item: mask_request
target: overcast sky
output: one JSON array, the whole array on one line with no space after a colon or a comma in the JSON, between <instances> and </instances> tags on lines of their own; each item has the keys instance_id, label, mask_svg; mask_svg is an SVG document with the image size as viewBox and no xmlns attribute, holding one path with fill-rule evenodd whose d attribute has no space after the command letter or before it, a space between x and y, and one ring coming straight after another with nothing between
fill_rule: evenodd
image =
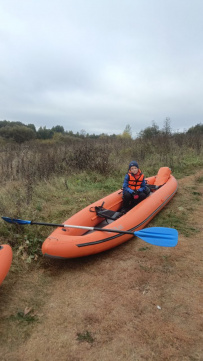
<instances>
[{"instance_id":1,"label":"overcast sky","mask_svg":"<svg viewBox=\"0 0 203 361\"><path fill-rule=\"evenodd\" d=\"M128 123L131 127L133 135L151 125L153 120L162 129L166 117L170 117L172 129L181 131L202 122L203 112L203 0L56 0L0 0L0 120L20 121L26 124L34 123L36 127L43 126L50 128L57 125L62 125L66 131L80 132L82 129L91 134L121 134Z\"/></svg>"}]
</instances>

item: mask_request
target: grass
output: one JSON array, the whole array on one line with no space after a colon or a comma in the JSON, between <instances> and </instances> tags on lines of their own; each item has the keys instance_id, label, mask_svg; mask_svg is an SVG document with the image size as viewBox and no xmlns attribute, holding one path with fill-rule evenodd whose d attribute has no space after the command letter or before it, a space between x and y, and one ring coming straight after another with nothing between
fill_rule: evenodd
<instances>
[{"instance_id":1,"label":"grass","mask_svg":"<svg viewBox=\"0 0 203 361\"><path fill-rule=\"evenodd\" d=\"M46 301L47 293L47 289L49 288L50 280L49 276L40 271L40 264L26 264L14 251L14 256L11 268L9 272L8 276L2 285L0 294L1 298L0 311L0 347L2 350L6 343L8 344L11 352L18 345L20 345L29 338L33 330L41 321L43 317L42 309Z\"/></svg>"},{"instance_id":2,"label":"grass","mask_svg":"<svg viewBox=\"0 0 203 361\"><path fill-rule=\"evenodd\" d=\"M111 176L108 177L99 175L94 172L81 172L75 180L75 175L67 177L53 177L48 180L37 182L32 189L32 202L28 204L27 199L26 184L17 182L8 182L2 190L0 197L0 210L3 215L17 218L54 223L60 223L89 204L122 187L122 180L120 176L116 178ZM191 188L182 186L182 192L178 192L174 199L151 221L150 226L162 226L175 228L186 236L199 231L188 221L188 214L194 209L196 202L201 201L201 194L196 188L196 184L202 183L202 177L195 177L195 183ZM9 242L18 255L28 263L35 261L41 256L41 246L43 241L52 231L52 227L40 226L28 226L12 225L1 221L0 224L0 238L1 242ZM174 213L174 206L176 210ZM148 250L146 248L141 250Z\"/></svg>"},{"instance_id":3,"label":"grass","mask_svg":"<svg viewBox=\"0 0 203 361\"><path fill-rule=\"evenodd\" d=\"M196 178L197 183L203 183L203 176L199 176L201 177L197 177L197 180Z\"/></svg>"},{"instance_id":4,"label":"grass","mask_svg":"<svg viewBox=\"0 0 203 361\"><path fill-rule=\"evenodd\" d=\"M77 333L77 340L80 342L87 342L91 344L94 342L94 339L92 335L89 331L85 331L81 333Z\"/></svg>"},{"instance_id":5,"label":"grass","mask_svg":"<svg viewBox=\"0 0 203 361\"><path fill-rule=\"evenodd\" d=\"M29 144L29 150L26 154L23 144L15 149L9 148L3 153L5 158L2 167L6 181L2 184L0 198L0 211L1 215L18 218L53 223L61 223L77 212L93 202L122 187L123 180L130 159L137 159L146 177L156 174L160 166L171 166L174 176L178 179L193 172L203 165L202 149L198 150L190 147L185 143L180 147L169 138L167 147L149 140L146 144L133 142L129 144L125 142L108 143L108 150L110 154L101 154L94 160L97 171L90 167L95 148L87 147L86 151L81 170L77 170L84 153L80 148L83 143L77 145L78 159L75 159L75 165L74 172L70 164L65 162L62 156L68 151L69 156L74 157L70 150L64 144L59 147L51 144L47 146L43 144L36 148L36 144ZM38 259L41 254L41 245L43 241L52 231L52 227L40 226L23 226L6 224L1 220L0 225L0 242L9 242L21 258L28 262ZM196 231L188 221L188 214L193 208L195 203L201 201L201 195L195 185L190 189L185 188L185 194L177 193L175 204L176 212L171 203L152 221L151 225L171 227L176 228L185 235L189 235ZM49 173L48 160L53 167L52 171L61 167L63 175L59 172L59 176L54 175L54 171ZM195 184L203 183L203 176L195 177ZM45 151L47 151L46 173L43 164ZM103 170L104 164L109 167L107 174ZM35 149L38 156L32 156ZM38 172L36 178L33 169ZM99 144L93 144L98 148ZM32 159L33 170L31 166ZM102 164L101 168L97 167Z\"/></svg>"},{"instance_id":6,"label":"grass","mask_svg":"<svg viewBox=\"0 0 203 361\"><path fill-rule=\"evenodd\" d=\"M37 261L39 256L41 256L41 247L44 240L42 239L36 238L32 238L32 236L29 240L29 237L25 235L24 239L20 241L22 242L21 243L19 247L15 247L17 252L16 253L16 254L28 263L31 263L32 259L33 260Z\"/></svg>"},{"instance_id":7,"label":"grass","mask_svg":"<svg viewBox=\"0 0 203 361\"><path fill-rule=\"evenodd\" d=\"M74 359L75 353L79 354L78 359L95 359L95 353L101 359L105 359L105 352L111 354L110 348L115 347L121 354L120 359L128 359L127 353L131 354L131 358L135 357L134 350L135 343L147 346L149 350L146 359L151 359L151 354L155 355L153 360L172 359L176 351L178 360L187 353L187 335L193 335L192 342L198 342L198 334L200 327L196 322L199 308L194 306L194 297L197 305L200 280L199 262L187 250L187 241L178 249L162 249L158 247L138 246L133 242L127 243L108 253L82 259L63 261L40 259L41 239L51 232L51 228L34 226L17 227L1 222L10 234L8 240L14 243L14 259L12 264L10 277L7 277L1 291L0 346L6 357L17 354L26 348L26 359L40 359L41 349L37 350L41 340L45 343L42 349L50 348L50 358L55 359L54 348L56 343L61 359ZM69 190L65 186L64 177L54 178L46 182L39 182L33 192L33 207L30 205L26 208L22 218L28 219L43 220L53 221L61 221L67 217L67 207L70 213L98 198L98 194L109 193L108 185L111 181L111 177L104 181L107 188L105 192L92 183L92 189L84 182L84 199L82 201L80 181L74 191L74 179L69 178ZM155 218L150 224L165 226L170 225L181 232L196 232L189 216L195 209L197 202L200 207L201 195L196 185L201 184L196 181L189 194L190 187L180 182L179 191L173 199ZM193 325L186 331L182 328L189 310ZM173 315L173 311L177 305L183 306L183 311ZM169 333L173 348L167 349ZM136 350L138 357L143 358L142 350ZM157 311L157 305L161 305L162 311ZM175 332L176 345L172 344ZM194 242L192 248L198 254ZM63 198L58 198L62 190ZM195 295L190 302L190 294ZM37 260L30 256L38 255ZM58 304L63 305L60 311ZM54 330L57 326L57 337ZM16 211L14 203L12 211ZM183 336L178 336L181 330ZM163 350L167 351L163 357ZM193 242L192 237L188 242Z\"/></svg>"},{"instance_id":8,"label":"grass","mask_svg":"<svg viewBox=\"0 0 203 361\"><path fill-rule=\"evenodd\" d=\"M142 247L137 250L139 251L145 251L150 249L150 247Z\"/></svg>"},{"instance_id":9,"label":"grass","mask_svg":"<svg viewBox=\"0 0 203 361\"><path fill-rule=\"evenodd\" d=\"M184 323L189 309L192 326L186 325L189 337L193 336L192 341L198 340L199 325L196 321L199 313L199 302L195 313L194 298L198 296L200 282L198 257L200 252L195 247L195 242L191 248L196 251L194 259L187 249L187 242L183 242L181 249L167 250L156 247L143 247L137 248L134 243L129 243L109 252L80 260L57 261L41 258L41 243L52 231L52 227L8 225L0 219L0 242L12 244L14 257L8 276L1 286L0 323L0 345L2 352L6 351L9 358L10 352L19 352L19 347L24 347L24 341L30 339L25 349L35 350L37 354L27 359L40 359L40 355L37 351L42 338L46 347L50 347L50 357L54 360L55 343L62 350L67 346L67 354L64 358L75 359L75 352L79 353L97 347L99 358L105 359L105 354L117 341L117 348L121 353L120 359L128 359L124 351L132 348L133 357L140 358L134 354L134 347L141 345L141 359L144 345L150 348L147 359L154 354L154 359L168 359L167 351L173 359L172 344L175 351L185 349L185 355L189 355L187 348L187 337L185 342L179 335ZM46 222L60 223L89 204L122 187L123 178L130 160L137 159L146 177L156 174L160 166L171 166L173 175L180 180L181 186L172 201L150 222L150 226L162 226L176 228L182 234L187 236L194 235L198 230L190 216L200 204L201 194L198 188L203 182L203 176L195 176L192 181L192 186L185 186L181 178L195 173L203 167L202 150L198 153L186 145L174 148L172 153L169 148L162 153L159 148L153 152L143 144L137 148L133 144L120 146L110 154L108 172L96 171L84 166L80 170L81 158L73 169L66 163L59 174L56 166L50 174L47 160L52 160L51 148L43 147L42 152L27 159L27 148L19 147L15 154L8 150L4 153L4 159L0 161L3 179L1 177L0 212L3 216ZM163 305L162 310L166 317L172 317L168 323L154 315L155 305ZM173 318L172 306L177 303L183 305L185 313ZM91 324L84 320L84 313L90 310L94 316ZM28 171L32 165L38 174L31 179ZM55 158L58 163L62 160L59 148ZM97 345L92 330L101 337ZM56 328L60 341L50 332ZM45 156L47 161L47 172L43 172ZM27 165L24 175L21 167L25 161ZM87 353L77 359L89 359ZM66 323L67 339L63 337ZM32 336L35 330L40 331L38 340L36 333ZM160 352L160 358L156 356L157 347ZM58 308L58 299L64 307ZM69 151L68 147L64 151L64 157ZM171 344L168 343L168 335L171 336ZM54 322L62 319L61 325ZM121 343L126 334L125 344ZM190 294L194 295L190 303ZM134 336L130 345L132 333ZM193 242L192 236L188 241ZM18 168L20 173L14 172ZM174 345L174 333L176 341Z\"/></svg>"},{"instance_id":10,"label":"grass","mask_svg":"<svg viewBox=\"0 0 203 361\"><path fill-rule=\"evenodd\" d=\"M79 181L75 181L75 176L68 177L68 188L66 187L64 177L54 177L48 181L43 181L39 182L33 187L32 196L32 203L27 205L25 186L23 183L18 183L8 182L2 190L0 197L0 202L1 214L9 217L53 223L60 223L84 207L116 189L119 189L121 186L120 182L103 176L98 177L96 173L88 174L82 172L79 177ZM32 226L28 225L22 226L5 223L2 219L0 226L1 239L8 240L11 245L20 254L26 255L32 258L40 255L40 250L43 239L52 231L52 227L40 226Z\"/></svg>"},{"instance_id":11,"label":"grass","mask_svg":"<svg viewBox=\"0 0 203 361\"><path fill-rule=\"evenodd\" d=\"M197 191L198 179L196 179L195 183L192 187L181 185L181 189L180 189L172 200L150 223L151 226L162 226L174 228L176 229L185 236L188 237L195 233L200 231L195 227L193 221L189 220L189 215L193 212L197 204L197 203L201 201L201 192Z\"/></svg>"},{"instance_id":12,"label":"grass","mask_svg":"<svg viewBox=\"0 0 203 361\"><path fill-rule=\"evenodd\" d=\"M188 237L195 233L199 232L199 230L192 225L188 220L188 216L187 212L180 212L176 214L171 208L169 211L168 207L167 209L163 210L157 215L155 219L150 222L150 226L155 226L160 227L164 225L164 227L174 228L176 229L185 236Z\"/></svg>"},{"instance_id":13,"label":"grass","mask_svg":"<svg viewBox=\"0 0 203 361\"><path fill-rule=\"evenodd\" d=\"M152 272L152 269L151 268L147 266L139 265L140 269L146 272Z\"/></svg>"},{"instance_id":14,"label":"grass","mask_svg":"<svg viewBox=\"0 0 203 361\"><path fill-rule=\"evenodd\" d=\"M12 321L14 321L25 322L29 324L30 323L37 321L38 319L36 315L29 313L31 312L26 313L25 311L20 310L14 315L12 315L8 318Z\"/></svg>"}]
</instances>

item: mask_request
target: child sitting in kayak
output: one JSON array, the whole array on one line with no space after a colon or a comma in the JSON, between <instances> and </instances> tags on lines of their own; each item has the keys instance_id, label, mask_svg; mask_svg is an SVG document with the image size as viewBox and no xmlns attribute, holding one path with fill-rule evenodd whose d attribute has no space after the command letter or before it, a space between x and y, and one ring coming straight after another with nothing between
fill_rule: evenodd
<instances>
[{"instance_id":1,"label":"child sitting in kayak","mask_svg":"<svg viewBox=\"0 0 203 361\"><path fill-rule=\"evenodd\" d=\"M129 165L128 173L125 176L123 184L123 206L121 210L122 214L127 212L133 207L146 198L147 194L147 191L145 183L144 175L139 168L138 164L136 161L132 161Z\"/></svg>"}]
</instances>

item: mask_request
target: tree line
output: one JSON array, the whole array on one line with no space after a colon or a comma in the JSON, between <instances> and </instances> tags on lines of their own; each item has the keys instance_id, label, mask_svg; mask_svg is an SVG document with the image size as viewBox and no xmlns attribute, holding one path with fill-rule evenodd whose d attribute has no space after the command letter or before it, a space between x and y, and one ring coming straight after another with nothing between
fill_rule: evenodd
<instances>
[{"instance_id":1,"label":"tree line","mask_svg":"<svg viewBox=\"0 0 203 361\"><path fill-rule=\"evenodd\" d=\"M71 137L76 138L91 138L96 139L100 137L106 134L97 135L93 134L89 134L84 130L75 133L72 131L65 131L63 126L59 125L54 126L50 129L45 126L41 127L37 130L34 124L29 124L27 125L18 121L16 122L12 121L4 120L0 122L0 137L6 140L12 140L18 143L21 143L35 139L47 140L55 138L58 139L61 135L61 138ZM114 133L111 137L117 137Z\"/></svg>"},{"instance_id":2,"label":"tree line","mask_svg":"<svg viewBox=\"0 0 203 361\"><path fill-rule=\"evenodd\" d=\"M34 124L29 124L27 125L21 122L17 122L5 120L0 121L0 138L7 140L11 140L17 143L21 143L32 140L37 139L43 140L54 139L66 139L75 138L86 139L90 138L94 139L101 138L117 138L132 139L132 135L131 126L127 124L122 134L116 135L115 134L109 135L103 133L99 135L92 134L88 134L85 130L75 133L71 131L65 131L63 126L57 125L49 129L45 126L41 127L37 130ZM181 137L186 134L193 136L197 136L203 135L203 124L199 123L194 126L190 127L186 132L173 133L171 129L170 122L170 118L166 118L164 125L161 130L154 120L151 125L138 133L137 138L146 139L156 138L165 135L172 135L181 141Z\"/></svg>"}]
</instances>

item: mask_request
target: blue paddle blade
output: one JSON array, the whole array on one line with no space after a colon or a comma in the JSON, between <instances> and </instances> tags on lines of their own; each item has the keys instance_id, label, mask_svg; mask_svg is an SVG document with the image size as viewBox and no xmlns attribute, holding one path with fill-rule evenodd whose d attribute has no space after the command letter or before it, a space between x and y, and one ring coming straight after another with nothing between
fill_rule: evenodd
<instances>
[{"instance_id":1,"label":"blue paddle blade","mask_svg":"<svg viewBox=\"0 0 203 361\"><path fill-rule=\"evenodd\" d=\"M174 247L177 245L178 241L178 231L175 229L163 227L155 227L151 228L147 228L139 231L134 232L134 235L137 236L148 243L152 244L153 245L167 247Z\"/></svg>"},{"instance_id":2,"label":"blue paddle blade","mask_svg":"<svg viewBox=\"0 0 203 361\"><path fill-rule=\"evenodd\" d=\"M24 225L27 224L31 224L31 221L24 220L11 218L9 217L2 217L4 216L0 217L5 221L9 223L16 224Z\"/></svg>"}]
</instances>

